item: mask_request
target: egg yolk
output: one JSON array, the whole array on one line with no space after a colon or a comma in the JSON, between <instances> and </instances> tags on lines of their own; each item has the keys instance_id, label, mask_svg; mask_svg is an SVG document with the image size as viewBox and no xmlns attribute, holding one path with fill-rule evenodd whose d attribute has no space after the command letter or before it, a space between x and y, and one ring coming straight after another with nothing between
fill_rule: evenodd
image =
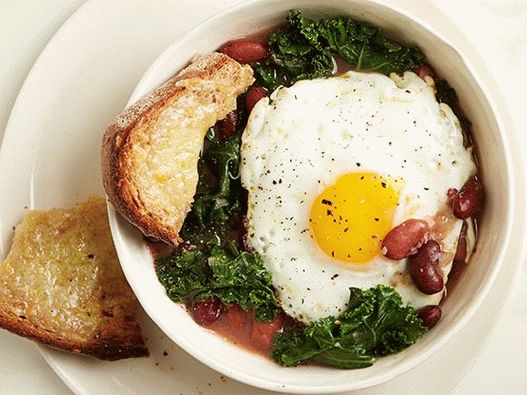
<instances>
[{"instance_id":1,"label":"egg yolk","mask_svg":"<svg viewBox=\"0 0 527 395\"><path fill-rule=\"evenodd\" d=\"M349 263L360 264L366 263L380 253L382 239L391 230L393 218L398 201L402 179L395 179L387 178L375 173L349 173L341 176L334 184L328 186L313 202L310 215L310 229L312 235L322 250L328 255L337 260Z\"/></svg>"}]
</instances>

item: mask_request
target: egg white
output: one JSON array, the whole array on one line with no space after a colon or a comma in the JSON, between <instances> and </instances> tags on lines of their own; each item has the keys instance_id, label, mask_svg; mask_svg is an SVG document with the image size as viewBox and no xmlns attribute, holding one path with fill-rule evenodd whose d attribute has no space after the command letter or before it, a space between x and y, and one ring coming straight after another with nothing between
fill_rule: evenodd
<instances>
[{"instance_id":1,"label":"egg white","mask_svg":"<svg viewBox=\"0 0 527 395\"><path fill-rule=\"evenodd\" d=\"M350 71L338 77L301 81L288 88L279 88L268 98L260 100L251 112L242 142L240 171L242 184L249 191L246 246L260 254L266 268L271 272L284 312L302 322L310 322L329 315L337 315L347 307L350 287L368 288L380 284L393 286L407 303L418 307L439 302L443 294L425 295L417 290L406 273L406 260L392 261L379 255L366 265L342 264L328 256L318 247L309 230L310 209L314 199L340 176L350 172L374 172L387 177L401 177L404 181L394 219L394 226L410 218L421 218L433 221L438 211L447 211L446 192L451 187L459 188L475 173L476 168L471 151L463 146L463 137L458 120L449 107L436 101L433 88L412 72L390 76ZM450 269L462 221L450 218L450 226L440 242L447 261L442 263L445 279Z\"/></svg>"}]
</instances>

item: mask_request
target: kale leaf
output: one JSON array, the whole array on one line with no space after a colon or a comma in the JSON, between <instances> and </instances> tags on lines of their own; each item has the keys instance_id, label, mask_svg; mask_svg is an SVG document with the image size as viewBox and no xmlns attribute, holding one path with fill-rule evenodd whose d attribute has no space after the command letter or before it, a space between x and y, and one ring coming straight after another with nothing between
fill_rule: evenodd
<instances>
[{"instance_id":1,"label":"kale leaf","mask_svg":"<svg viewBox=\"0 0 527 395\"><path fill-rule=\"evenodd\" d=\"M292 327L274 336L272 356L274 360L285 366L293 366L304 360L311 360L340 368L364 368L372 365L376 357L395 353L404 349L414 343L426 331L412 306L404 306L400 295L392 288L380 285L366 290L355 288L350 288L351 295L347 309L338 317L328 317L318 320L306 327Z\"/></svg>"},{"instance_id":2,"label":"kale leaf","mask_svg":"<svg viewBox=\"0 0 527 395\"><path fill-rule=\"evenodd\" d=\"M347 17L338 17L331 19L312 20L306 17L299 10L291 10L287 18L287 23L269 36L268 41L270 52L268 59L253 66L259 83L272 91L281 85L288 86L299 80L331 76L334 68L334 56L337 55L358 70L371 70L386 74L413 69L423 63L425 59L421 51L415 47L405 47L387 39L381 29L362 22L355 21Z\"/></svg>"},{"instance_id":3,"label":"kale leaf","mask_svg":"<svg viewBox=\"0 0 527 395\"><path fill-rule=\"evenodd\" d=\"M458 97L455 89L450 86L446 80L442 79L438 79L435 83L436 87L436 97L439 102L447 104L451 107L457 105L458 101Z\"/></svg>"},{"instance_id":4,"label":"kale leaf","mask_svg":"<svg viewBox=\"0 0 527 395\"><path fill-rule=\"evenodd\" d=\"M169 297L176 302L203 300L216 296L225 304L237 303L246 311L253 309L257 320L266 321L274 319L279 310L271 282L271 275L265 269L258 255L247 252L240 252L232 245L226 248L215 246L210 250L210 256L199 250L189 250L167 257L158 260L156 269L159 280L166 289Z\"/></svg>"},{"instance_id":5,"label":"kale leaf","mask_svg":"<svg viewBox=\"0 0 527 395\"><path fill-rule=\"evenodd\" d=\"M401 72L415 68L424 62L424 56L419 49L412 47L405 47L387 39L381 29L343 17L320 21L320 34L326 41L333 52L341 56L343 60L359 69L375 71L386 74L393 72Z\"/></svg>"},{"instance_id":6,"label":"kale leaf","mask_svg":"<svg viewBox=\"0 0 527 395\"><path fill-rule=\"evenodd\" d=\"M220 141L211 128L207 134L207 147L198 165L200 177L191 212L188 214L181 232L184 239L188 241L211 225L216 231L223 233L226 229L226 222L233 213L242 211L242 189L239 180L235 179L239 169L241 133L239 133L230 140L226 141ZM215 173L209 176L207 172Z\"/></svg>"},{"instance_id":7,"label":"kale leaf","mask_svg":"<svg viewBox=\"0 0 527 395\"><path fill-rule=\"evenodd\" d=\"M470 133L472 129L472 124L460 106L458 97L456 92L454 88L450 86L446 80L442 79L438 79L435 83L436 87L436 97L438 102L447 104L452 110L457 117L460 123L461 127L463 131L464 145L467 146L471 145L470 137Z\"/></svg>"}]
</instances>

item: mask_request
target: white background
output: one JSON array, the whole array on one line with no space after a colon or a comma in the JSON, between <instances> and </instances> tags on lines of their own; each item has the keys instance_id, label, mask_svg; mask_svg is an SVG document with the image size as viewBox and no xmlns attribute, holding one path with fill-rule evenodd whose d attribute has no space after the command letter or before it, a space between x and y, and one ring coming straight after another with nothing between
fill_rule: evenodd
<instances>
[{"instance_id":1,"label":"white background","mask_svg":"<svg viewBox=\"0 0 527 395\"><path fill-rule=\"evenodd\" d=\"M513 118L517 131L521 133L523 146L527 149L526 93L527 86L527 0L436 0L438 4L467 35L493 71ZM79 0L13 1L0 0L0 139L3 134L8 117L19 90L31 66L47 42L62 23L83 2ZM525 266L508 306L482 350L465 377L454 390L453 394L527 394L527 272ZM32 343L2 331L0 335L0 393L12 394L41 393L58 394L71 394L44 361ZM427 0L419 3L426 7Z\"/></svg>"}]
</instances>

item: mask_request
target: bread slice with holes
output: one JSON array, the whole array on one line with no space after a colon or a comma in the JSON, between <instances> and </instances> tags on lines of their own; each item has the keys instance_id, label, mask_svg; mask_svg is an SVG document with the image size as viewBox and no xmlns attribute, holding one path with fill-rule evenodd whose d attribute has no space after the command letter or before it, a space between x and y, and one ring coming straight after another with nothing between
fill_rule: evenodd
<instances>
[{"instance_id":1,"label":"bread slice with holes","mask_svg":"<svg viewBox=\"0 0 527 395\"><path fill-rule=\"evenodd\" d=\"M197 164L207 130L236 107L236 97L254 82L252 69L235 61L226 55L219 53L209 53L198 57L188 66L161 86L124 111L105 131L102 144L102 171L104 187L110 201L117 211L140 229L146 235L176 246L180 241L178 233L191 206L198 181Z\"/></svg>"},{"instance_id":2,"label":"bread slice with holes","mask_svg":"<svg viewBox=\"0 0 527 395\"><path fill-rule=\"evenodd\" d=\"M0 326L22 336L64 350L91 355L104 360L113 360L131 357L147 356L148 354L138 321L138 304L122 272L113 244L109 228L105 198L93 197L71 209L55 209L48 211L30 211L16 228L13 244L7 257L0 265Z\"/></svg>"}]
</instances>

